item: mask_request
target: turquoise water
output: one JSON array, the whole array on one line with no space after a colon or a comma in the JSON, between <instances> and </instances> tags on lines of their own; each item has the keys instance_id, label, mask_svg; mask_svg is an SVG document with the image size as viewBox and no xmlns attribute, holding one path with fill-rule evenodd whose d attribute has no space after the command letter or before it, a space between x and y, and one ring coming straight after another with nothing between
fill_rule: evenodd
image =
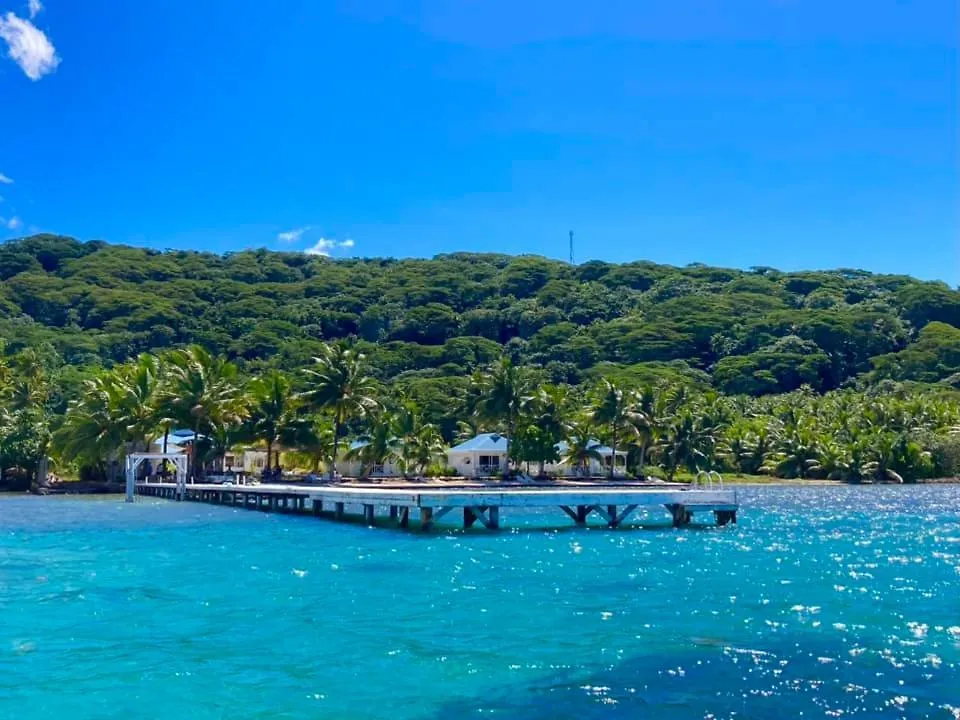
<instances>
[{"instance_id":1,"label":"turquoise water","mask_svg":"<svg viewBox=\"0 0 960 720\"><path fill-rule=\"evenodd\" d=\"M113 499L0 498L0 717L59 718L521 718L601 718L960 717L960 487L780 488L741 490L741 524L720 529L546 529L546 524L566 525L563 514L504 514L507 530L425 535L203 505L147 499L130 506ZM650 516L649 523L665 523L666 513Z\"/></svg>"}]
</instances>

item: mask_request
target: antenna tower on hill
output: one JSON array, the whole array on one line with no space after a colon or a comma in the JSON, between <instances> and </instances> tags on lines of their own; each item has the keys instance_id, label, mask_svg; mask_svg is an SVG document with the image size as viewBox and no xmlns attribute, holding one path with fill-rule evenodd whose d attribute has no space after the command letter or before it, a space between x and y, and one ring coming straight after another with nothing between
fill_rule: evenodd
<instances>
[{"instance_id":1,"label":"antenna tower on hill","mask_svg":"<svg viewBox=\"0 0 960 720\"><path fill-rule=\"evenodd\" d=\"M569 232L569 262L571 265L574 264L574 233L571 229Z\"/></svg>"}]
</instances>

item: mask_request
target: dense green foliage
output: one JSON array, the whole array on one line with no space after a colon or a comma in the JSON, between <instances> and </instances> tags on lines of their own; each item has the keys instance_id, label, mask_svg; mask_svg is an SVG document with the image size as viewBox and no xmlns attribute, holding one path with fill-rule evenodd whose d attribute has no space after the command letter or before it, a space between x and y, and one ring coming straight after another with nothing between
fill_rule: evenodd
<instances>
[{"instance_id":1,"label":"dense green foliage","mask_svg":"<svg viewBox=\"0 0 960 720\"><path fill-rule=\"evenodd\" d=\"M219 255L182 251L163 252L41 235L0 245L0 335L5 343L0 387L5 395L0 428L0 467L32 468L53 434L57 453L82 467L96 467L158 428L189 427L207 436L206 460L235 443L258 441L269 447L297 447L317 466L329 466L349 436L389 450L403 466L420 473L435 460L436 447L460 434L491 427L511 435L517 461L552 462L556 440L565 439L573 462L586 461L593 436L630 449L633 468L654 462L666 472L704 468L855 478L902 470L911 455L910 476L930 475L953 450L947 439L960 375L960 293L942 284L851 270L784 273L764 267L743 271L693 265L681 268L638 262L619 265L591 262L576 266L543 258L456 253L427 260L341 260L262 250ZM863 424L876 404L903 403L882 421ZM936 422L914 418L923 403L946 404ZM854 407L857 422L838 419ZM784 419L789 406L803 418Z\"/></svg>"},{"instance_id":2,"label":"dense green foliage","mask_svg":"<svg viewBox=\"0 0 960 720\"><path fill-rule=\"evenodd\" d=\"M592 262L576 266L543 258L456 253L427 260L339 260L263 250L218 255L184 251L163 252L41 235L0 245L0 334L13 352L49 341L68 365L85 368L122 362L138 355L196 343L252 372L307 367L326 341L352 337L367 356L375 379L420 385L429 395L430 378L463 378L497 358L504 346L514 360L543 368L551 381L576 384L601 375L624 381L685 380L729 393L763 394L788 392L805 385L823 393L869 377L940 382L959 372L960 293L940 283L854 271L784 273L764 268L742 271L695 265L681 268L638 262L620 265Z\"/></svg>"},{"instance_id":3,"label":"dense green foliage","mask_svg":"<svg viewBox=\"0 0 960 720\"><path fill-rule=\"evenodd\" d=\"M635 474L720 471L794 478L815 477L851 481L913 480L956 471L960 402L929 392L907 391L887 381L867 393L841 389L821 396L806 389L783 395L754 398L695 391L684 385L625 387L606 379L577 387L548 384L539 369L516 365L505 356L470 377L464 393L448 395L449 415L461 418L460 434L468 437L479 431L497 431L511 436L510 457L513 467L539 467L561 459L584 470L591 459L600 459L594 445L598 440L628 452L630 470ZM421 406L396 387L379 385L368 375L365 356L342 346L327 346L310 367L293 376L272 369L259 377L241 378L232 362L194 346L161 356L144 355L88 380L54 436L53 448L61 461L104 473L107 461L143 444L161 427L190 426L204 438L191 449L195 471L214 464L234 445L254 443L307 455L314 470L324 465L333 476L347 436L360 440L346 454L360 460L365 470L392 461L406 474L443 473L444 438Z\"/></svg>"}]
</instances>

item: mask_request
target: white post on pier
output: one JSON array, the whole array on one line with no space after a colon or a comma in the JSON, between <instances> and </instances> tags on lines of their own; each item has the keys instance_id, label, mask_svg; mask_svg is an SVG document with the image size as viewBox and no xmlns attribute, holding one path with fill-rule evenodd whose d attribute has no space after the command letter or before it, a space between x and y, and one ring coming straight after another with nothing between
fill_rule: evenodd
<instances>
[{"instance_id":1,"label":"white post on pier","mask_svg":"<svg viewBox=\"0 0 960 720\"><path fill-rule=\"evenodd\" d=\"M135 479L137 465L133 464L133 459L129 454L125 460L126 497L126 502L130 503L134 502L135 496Z\"/></svg>"},{"instance_id":2,"label":"white post on pier","mask_svg":"<svg viewBox=\"0 0 960 720\"><path fill-rule=\"evenodd\" d=\"M185 496L187 469L187 456L181 453L131 453L126 456L125 462L126 488L126 502L134 502L135 496L137 471L143 462L148 460L161 462L170 460L175 466L176 491L177 499L181 499Z\"/></svg>"}]
</instances>

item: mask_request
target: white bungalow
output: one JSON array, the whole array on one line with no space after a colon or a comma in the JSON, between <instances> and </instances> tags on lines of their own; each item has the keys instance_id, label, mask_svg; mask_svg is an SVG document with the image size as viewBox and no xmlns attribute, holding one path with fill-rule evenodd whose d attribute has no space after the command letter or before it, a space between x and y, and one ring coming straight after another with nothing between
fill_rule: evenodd
<instances>
[{"instance_id":1,"label":"white bungalow","mask_svg":"<svg viewBox=\"0 0 960 720\"><path fill-rule=\"evenodd\" d=\"M505 436L493 433L484 433L451 448L447 452L447 464L465 477L478 477L489 476L505 470L507 465L509 442ZM619 450L614 454L612 449L593 440L589 446L601 457L589 459L585 473L582 468L561 461L545 464L544 471L549 475L569 477L586 476L608 476L612 462L614 466L614 477L622 477L626 476L627 451ZM564 440L555 446L561 459L568 451L569 447ZM535 464L530 462L530 469L535 471Z\"/></svg>"},{"instance_id":2,"label":"white bungalow","mask_svg":"<svg viewBox=\"0 0 960 720\"><path fill-rule=\"evenodd\" d=\"M337 470L341 475L348 477L359 477L363 471L363 463L353 454L369 443L363 441L354 441L338 453ZM391 461L375 464L368 473L368 477L398 477L402 474L399 468Z\"/></svg>"},{"instance_id":3,"label":"white bungalow","mask_svg":"<svg viewBox=\"0 0 960 720\"><path fill-rule=\"evenodd\" d=\"M611 448L593 440L588 447L599 455L600 459L591 457L588 461L585 473L583 468L560 461L556 463L547 463L544 469L547 474L568 477L585 476L604 476L609 475L611 463L614 462L614 477L622 477L626 475L627 452L623 450L617 450L614 461L614 454ZM567 441L561 441L555 446L561 459L565 456L569 449Z\"/></svg>"},{"instance_id":4,"label":"white bungalow","mask_svg":"<svg viewBox=\"0 0 960 720\"><path fill-rule=\"evenodd\" d=\"M173 430L168 434L166 442L166 452L174 454L189 454L191 445L194 439L194 433L190 430ZM149 453L160 453L164 452L164 435L160 434L150 442Z\"/></svg>"},{"instance_id":5,"label":"white bungalow","mask_svg":"<svg viewBox=\"0 0 960 720\"><path fill-rule=\"evenodd\" d=\"M228 451L224 456L224 470L227 472L243 472L248 474L255 475L262 473L266 465L267 458L267 454L266 450L254 449L240 449ZM276 462L276 459L272 459L272 464Z\"/></svg>"},{"instance_id":6,"label":"white bungalow","mask_svg":"<svg viewBox=\"0 0 960 720\"><path fill-rule=\"evenodd\" d=\"M506 437L495 433L484 433L451 448L447 452L447 465L456 470L458 474L467 477L476 477L489 476L502 471L507 468L508 448L508 441Z\"/></svg>"},{"instance_id":7,"label":"white bungalow","mask_svg":"<svg viewBox=\"0 0 960 720\"><path fill-rule=\"evenodd\" d=\"M249 474L261 474L266 465L266 451L257 449L233 449L225 454L223 467L226 472L241 472ZM166 445L166 452L174 454L189 454L195 436L192 430L173 430L168 435ZM164 453L164 437L161 433L150 442L149 453Z\"/></svg>"}]
</instances>

